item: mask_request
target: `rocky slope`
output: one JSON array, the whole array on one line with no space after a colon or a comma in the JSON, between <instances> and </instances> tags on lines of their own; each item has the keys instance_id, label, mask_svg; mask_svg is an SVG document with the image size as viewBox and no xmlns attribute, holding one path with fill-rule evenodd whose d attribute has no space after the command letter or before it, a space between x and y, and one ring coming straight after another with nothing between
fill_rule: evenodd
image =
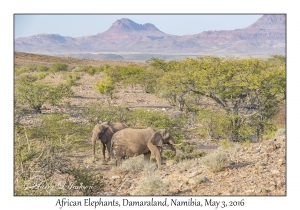
<instances>
[{"instance_id":1,"label":"rocky slope","mask_svg":"<svg viewBox=\"0 0 300 210\"><path fill-rule=\"evenodd\" d=\"M234 148L224 150L220 147L217 149L197 149L209 153L219 151L224 151L227 155L229 159L229 165L225 167L222 171L214 173L210 170L201 162L201 158L187 161L178 164L171 161L164 160L162 170L159 172L161 180L168 188L164 190L164 195L183 196L191 195L194 196L209 195L254 196L263 196L267 195L274 196L286 196L286 139L283 135L275 139L265 140L260 143L253 143L248 146L243 146L236 143ZM124 195L122 196L136 195L137 186L146 179L143 171L129 173L125 175L115 174L111 169L113 165L101 165L101 161L84 165L91 170L101 170L106 184L105 190L98 195ZM207 142L207 145L212 144Z\"/></svg>"}]
</instances>

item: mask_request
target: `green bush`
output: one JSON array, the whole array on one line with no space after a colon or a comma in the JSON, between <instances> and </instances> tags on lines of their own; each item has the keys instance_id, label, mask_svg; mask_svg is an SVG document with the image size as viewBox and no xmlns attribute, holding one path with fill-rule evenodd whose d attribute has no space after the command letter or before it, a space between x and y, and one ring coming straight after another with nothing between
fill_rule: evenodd
<instances>
[{"instance_id":1,"label":"green bush","mask_svg":"<svg viewBox=\"0 0 300 210\"><path fill-rule=\"evenodd\" d=\"M56 105L62 101L65 97L73 97L73 93L69 86L63 85L59 85L55 87L50 86L42 83L37 83L21 82L17 84L16 85L16 91L15 93L18 101L29 106L31 108L37 113L41 113L41 109L44 104L48 103L52 105Z\"/></svg>"},{"instance_id":2,"label":"green bush","mask_svg":"<svg viewBox=\"0 0 300 210\"><path fill-rule=\"evenodd\" d=\"M76 85L76 81L80 80L81 77L77 74L67 74L66 84L67 86L71 86Z\"/></svg>"},{"instance_id":3,"label":"green bush","mask_svg":"<svg viewBox=\"0 0 300 210\"><path fill-rule=\"evenodd\" d=\"M234 144L231 144L229 141L225 140L221 140L220 142L223 149L226 149L234 147Z\"/></svg>"},{"instance_id":4,"label":"green bush","mask_svg":"<svg viewBox=\"0 0 300 210\"><path fill-rule=\"evenodd\" d=\"M163 150L162 155L162 157L164 157L169 160L170 160L174 159L175 155L173 151L171 150Z\"/></svg>"},{"instance_id":5,"label":"green bush","mask_svg":"<svg viewBox=\"0 0 300 210\"><path fill-rule=\"evenodd\" d=\"M109 67L108 65L105 65L101 66L79 66L75 67L72 71L77 72L82 72L87 73L93 76L94 75L97 73L102 72L107 68Z\"/></svg>"},{"instance_id":6,"label":"green bush","mask_svg":"<svg viewBox=\"0 0 300 210\"><path fill-rule=\"evenodd\" d=\"M206 153L201 151L196 152L192 153L192 158L200 158L206 156Z\"/></svg>"},{"instance_id":7,"label":"green bush","mask_svg":"<svg viewBox=\"0 0 300 210\"><path fill-rule=\"evenodd\" d=\"M52 72L56 72L67 71L68 69L68 65L60 62L56 62L52 64L51 70Z\"/></svg>"},{"instance_id":8,"label":"green bush","mask_svg":"<svg viewBox=\"0 0 300 210\"><path fill-rule=\"evenodd\" d=\"M95 89L101 94L105 95L108 99L108 103L110 106L110 103L113 97L115 90L115 86L113 81L109 76L105 76L104 78L99 81L99 82L94 85L94 89Z\"/></svg>"},{"instance_id":9,"label":"green bush","mask_svg":"<svg viewBox=\"0 0 300 210\"><path fill-rule=\"evenodd\" d=\"M15 172L14 176L15 180L15 195L60 195L69 193L63 190L48 188L40 188L37 186L54 186L57 184L54 180L54 176L68 172L67 171L71 165L71 161L64 153L67 147L70 151L72 148L72 144L67 144L63 146L57 141L41 138L43 139L31 138L30 133L30 128L22 127L15 130L24 130L19 133L15 132L14 145L14 156Z\"/></svg>"},{"instance_id":10,"label":"green bush","mask_svg":"<svg viewBox=\"0 0 300 210\"><path fill-rule=\"evenodd\" d=\"M246 147L250 145L250 140L245 140L242 144L242 146Z\"/></svg>"},{"instance_id":11,"label":"green bush","mask_svg":"<svg viewBox=\"0 0 300 210\"><path fill-rule=\"evenodd\" d=\"M37 71L42 72L47 72L51 69L49 67L43 66L38 66L37 69Z\"/></svg>"},{"instance_id":12,"label":"green bush","mask_svg":"<svg viewBox=\"0 0 300 210\"><path fill-rule=\"evenodd\" d=\"M182 161L191 159L191 157L189 155L185 154L179 154L181 155L176 155L173 159L176 163L177 161L177 163Z\"/></svg>"},{"instance_id":13,"label":"green bush","mask_svg":"<svg viewBox=\"0 0 300 210\"><path fill-rule=\"evenodd\" d=\"M14 72L15 76L17 76L26 72L45 72L49 71L49 68L45 66L37 66L34 64L28 63L30 64L26 64L26 65L19 68L14 68Z\"/></svg>"},{"instance_id":14,"label":"green bush","mask_svg":"<svg viewBox=\"0 0 300 210\"><path fill-rule=\"evenodd\" d=\"M104 188L105 184L103 181L103 176L102 178L101 174L95 174L92 172L78 168L73 168L67 172L71 175L73 176L75 181L71 184L73 185L74 183L74 186L78 186L79 190L80 191L81 191L83 196L87 196L96 195Z\"/></svg>"},{"instance_id":15,"label":"green bush","mask_svg":"<svg viewBox=\"0 0 300 210\"><path fill-rule=\"evenodd\" d=\"M142 109L137 109L132 112L132 122L131 126L136 127L134 126L143 127L147 127L152 125L153 126L157 129L166 129L170 130L177 125L175 123L172 118L168 113L161 111L149 111Z\"/></svg>"},{"instance_id":16,"label":"green bush","mask_svg":"<svg viewBox=\"0 0 300 210\"><path fill-rule=\"evenodd\" d=\"M39 78L38 76L30 74L24 74L26 75L21 75L16 78L17 82L33 83L34 82L38 80Z\"/></svg>"},{"instance_id":17,"label":"green bush","mask_svg":"<svg viewBox=\"0 0 300 210\"><path fill-rule=\"evenodd\" d=\"M189 153L189 154L193 152L193 151L197 149L197 146L195 145L190 145L186 142L183 142L179 145L174 146L176 147L176 149L180 150L185 153Z\"/></svg>"},{"instance_id":18,"label":"green bush","mask_svg":"<svg viewBox=\"0 0 300 210\"><path fill-rule=\"evenodd\" d=\"M85 139L90 135L90 128L85 125L79 125L69 120L69 116L57 114L59 115L40 115L39 123L26 126L19 125L15 126L14 149L14 157L15 171L14 175L15 183L15 195L36 195L44 195L73 195L74 191L58 186L69 181L63 174L70 172L74 168L73 163L69 157L69 153L75 151L81 152L91 148L85 148L82 142ZM75 184L90 184L94 187L98 186L95 179L93 183L89 178L89 174L84 173L79 170L72 172L75 177ZM38 186L44 186L52 188L41 188ZM90 191L83 191L84 194L88 194ZM57 180L58 176L60 181L58 184ZM76 177L76 173L81 176Z\"/></svg>"},{"instance_id":19,"label":"green bush","mask_svg":"<svg viewBox=\"0 0 300 210\"><path fill-rule=\"evenodd\" d=\"M104 122L108 121L113 122L121 122L125 123L130 122L131 114L127 106L121 105L123 106L108 106L108 105L101 102L97 103L94 103L88 106L83 113L83 117L87 120L92 124L96 124L100 122Z\"/></svg>"},{"instance_id":20,"label":"green bush","mask_svg":"<svg viewBox=\"0 0 300 210\"><path fill-rule=\"evenodd\" d=\"M69 120L69 115L57 114L53 114L51 115L40 115L40 123L31 126L27 128L27 134L30 139L39 139L42 141L52 141L64 151L69 151L70 148L72 152L77 149L83 150L82 141L90 137L91 128L87 125L83 124L78 124Z\"/></svg>"},{"instance_id":21,"label":"green bush","mask_svg":"<svg viewBox=\"0 0 300 210\"><path fill-rule=\"evenodd\" d=\"M45 78L45 77L49 75L49 73L47 72L42 72L38 74L38 79L40 79L40 80Z\"/></svg>"}]
</instances>

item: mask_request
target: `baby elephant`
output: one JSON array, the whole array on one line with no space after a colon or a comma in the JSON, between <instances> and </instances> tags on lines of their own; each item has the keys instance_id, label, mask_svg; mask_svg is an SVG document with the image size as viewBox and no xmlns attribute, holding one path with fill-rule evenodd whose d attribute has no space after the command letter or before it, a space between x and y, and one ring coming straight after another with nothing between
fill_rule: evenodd
<instances>
[{"instance_id":1,"label":"baby elephant","mask_svg":"<svg viewBox=\"0 0 300 210\"><path fill-rule=\"evenodd\" d=\"M108 158L110 158L110 154L111 148L110 150L111 143L111 139L114 133L128 127L124 123L116 122L118 123L103 122L105 123L95 125L95 126L93 129L92 141L93 149L93 153L94 159L96 158L95 155L95 148L96 142L97 140L101 140L102 146L102 150L103 158L105 161L105 150L107 146L108 156Z\"/></svg>"},{"instance_id":2,"label":"baby elephant","mask_svg":"<svg viewBox=\"0 0 300 210\"><path fill-rule=\"evenodd\" d=\"M115 133L112 138L111 155L117 159L117 162L124 158L131 157L139 155L144 154L144 159L149 161L151 154L154 154L159 168L161 168L161 155L159 149L164 144L170 144L172 149L176 154L175 144L174 140L170 133L164 129L155 131L152 127L149 127L145 129L138 129L126 128L122 130Z\"/></svg>"}]
</instances>

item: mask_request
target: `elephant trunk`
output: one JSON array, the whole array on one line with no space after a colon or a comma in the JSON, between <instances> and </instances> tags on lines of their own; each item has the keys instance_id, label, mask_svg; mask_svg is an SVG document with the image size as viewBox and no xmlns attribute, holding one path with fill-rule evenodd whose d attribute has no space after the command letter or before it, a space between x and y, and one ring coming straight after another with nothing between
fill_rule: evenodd
<instances>
[{"instance_id":1,"label":"elephant trunk","mask_svg":"<svg viewBox=\"0 0 300 210\"><path fill-rule=\"evenodd\" d=\"M176 156L176 151L175 147L171 144L171 150L174 151L174 156Z\"/></svg>"},{"instance_id":2,"label":"elephant trunk","mask_svg":"<svg viewBox=\"0 0 300 210\"><path fill-rule=\"evenodd\" d=\"M175 145L176 145L174 141L175 140L170 140L172 141L169 141L170 146L172 151L174 151L174 155L176 155L176 150Z\"/></svg>"}]
</instances>

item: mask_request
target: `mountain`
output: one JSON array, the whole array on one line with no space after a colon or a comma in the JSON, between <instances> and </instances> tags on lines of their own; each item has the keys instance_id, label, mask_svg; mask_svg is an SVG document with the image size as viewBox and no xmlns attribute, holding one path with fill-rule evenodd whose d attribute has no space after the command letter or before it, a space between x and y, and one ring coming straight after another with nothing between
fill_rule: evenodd
<instances>
[{"instance_id":1,"label":"mountain","mask_svg":"<svg viewBox=\"0 0 300 210\"><path fill-rule=\"evenodd\" d=\"M143 24L138 24L129 19L123 18L119 20L118 20L112 24L112 25L108 30L103 33L108 34L114 34L112 33L121 34L142 33L147 34L165 34L158 29L152 24L150 23Z\"/></svg>"},{"instance_id":2,"label":"mountain","mask_svg":"<svg viewBox=\"0 0 300 210\"><path fill-rule=\"evenodd\" d=\"M161 31L154 25L150 23L143 24L139 24L129 19L123 18L114 22L109 29L101 33L94 35L75 38L62 36L55 34L41 34L27 37L23 37L15 39L15 51L57 55L58 54L110 53L114 53L120 55L120 53L151 54L191 54L195 55L199 54L230 55L252 55L267 56L271 54L285 54L286 30L286 15L264 15L256 21L256 22L245 28L233 30L207 31L198 34L179 36L167 34Z\"/></svg>"}]
</instances>

